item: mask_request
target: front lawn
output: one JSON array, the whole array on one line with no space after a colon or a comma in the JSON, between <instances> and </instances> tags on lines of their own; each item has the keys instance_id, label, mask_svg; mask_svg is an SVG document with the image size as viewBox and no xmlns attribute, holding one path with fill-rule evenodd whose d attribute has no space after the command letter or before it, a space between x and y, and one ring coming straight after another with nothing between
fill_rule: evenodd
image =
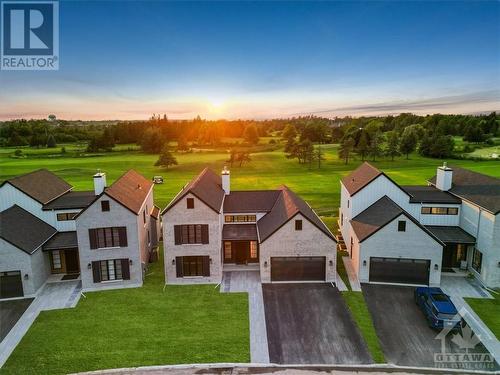
<instances>
[{"instance_id":1,"label":"front lawn","mask_svg":"<svg viewBox=\"0 0 500 375\"><path fill-rule=\"evenodd\" d=\"M110 368L164 364L223 362L250 362L249 337L248 298L246 293L222 294L213 285L197 286L167 286L163 292L163 278L161 260L153 265L142 288L86 293L87 298L82 298L76 308L42 312L2 369L2 374L61 374Z\"/></svg>"},{"instance_id":2,"label":"front lawn","mask_svg":"<svg viewBox=\"0 0 500 375\"><path fill-rule=\"evenodd\" d=\"M500 294L494 294L492 293L495 298L494 299L472 298L465 298L466 301L479 316L495 335L500 341Z\"/></svg>"}]
</instances>

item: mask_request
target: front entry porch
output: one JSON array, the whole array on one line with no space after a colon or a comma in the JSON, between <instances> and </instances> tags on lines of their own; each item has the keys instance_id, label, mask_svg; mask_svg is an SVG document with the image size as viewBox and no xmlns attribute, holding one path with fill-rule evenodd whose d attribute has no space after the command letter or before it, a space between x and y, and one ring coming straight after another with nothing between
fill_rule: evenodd
<instances>
[{"instance_id":1,"label":"front entry porch","mask_svg":"<svg viewBox=\"0 0 500 375\"><path fill-rule=\"evenodd\" d=\"M46 252L49 259L51 274L56 275L64 275L61 280L72 280L78 278L80 271L79 256L78 245L76 236L76 232L59 232L46 243L43 248L43 251Z\"/></svg>"},{"instance_id":2,"label":"front entry porch","mask_svg":"<svg viewBox=\"0 0 500 375\"><path fill-rule=\"evenodd\" d=\"M222 239L223 261L225 265L228 264L242 265L255 264L259 262L259 252L257 238L258 240L256 225L254 224L225 224L223 227Z\"/></svg>"}]
</instances>

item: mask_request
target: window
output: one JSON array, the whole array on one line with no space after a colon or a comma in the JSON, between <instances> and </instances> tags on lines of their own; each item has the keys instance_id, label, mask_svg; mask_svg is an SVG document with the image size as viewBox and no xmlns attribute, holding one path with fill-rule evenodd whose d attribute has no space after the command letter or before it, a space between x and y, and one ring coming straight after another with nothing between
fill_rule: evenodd
<instances>
[{"instance_id":1,"label":"window","mask_svg":"<svg viewBox=\"0 0 500 375\"><path fill-rule=\"evenodd\" d=\"M229 241L225 241L224 244L224 257L227 261L228 260L232 259L232 243Z\"/></svg>"},{"instance_id":2,"label":"window","mask_svg":"<svg viewBox=\"0 0 500 375\"><path fill-rule=\"evenodd\" d=\"M194 209L194 198L187 198L186 201L187 205L187 209Z\"/></svg>"},{"instance_id":3,"label":"window","mask_svg":"<svg viewBox=\"0 0 500 375\"><path fill-rule=\"evenodd\" d=\"M148 229L147 232L148 245L150 245L151 241L150 240L150 233Z\"/></svg>"},{"instance_id":4,"label":"window","mask_svg":"<svg viewBox=\"0 0 500 375\"><path fill-rule=\"evenodd\" d=\"M458 208L454 207L422 207L421 210L421 214L422 214L429 215L427 214L436 215L457 215L458 213Z\"/></svg>"},{"instance_id":5,"label":"window","mask_svg":"<svg viewBox=\"0 0 500 375\"><path fill-rule=\"evenodd\" d=\"M104 200L102 201L101 202L101 210L104 212L110 211L110 205L108 200Z\"/></svg>"},{"instance_id":6,"label":"window","mask_svg":"<svg viewBox=\"0 0 500 375\"><path fill-rule=\"evenodd\" d=\"M52 254L52 261L53 269L61 269L62 267L61 260L60 251L53 251Z\"/></svg>"},{"instance_id":7,"label":"window","mask_svg":"<svg viewBox=\"0 0 500 375\"><path fill-rule=\"evenodd\" d=\"M146 210L144 210L143 213L143 222L146 223Z\"/></svg>"},{"instance_id":8,"label":"window","mask_svg":"<svg viewBox=\"0 0 500 375\"><path fill-rule=\"evenodd\" d=\"M257 259L258 255L257 241L250 241L250 258L255 259Z\"/></svg>"},{"instance_id":9,"label":"window","mask_svg":"<svg viewBox=\"0 0 500 375\"><path fill-rule=\"evenodd\" d=\"M176 245L185 244L208 244L209 242L208 225L196 224L192 224L188 225L178 225L174 226L174 239Z\"/></svg>"},{"instance_id":10,"label":"window","mask_svg":"<svg viewBox=\"0 0 500 375\"><path fill-rule=\"evenodd\" d=\"M472 266L474 270L475 270L479 273L481 273L482 259L482 253L476 248L475 248L473 253Z\"/></svg>"},{"instance_id":11,"label":"window","mask_svg":"<svg viewBox=\"0 0 500 375\"><path fill-rule=\"evenodd\" d=\"M348 200L347 200L347 207L348 209L350 205L350 201Z\"/></svg>"},{"instance_id":12,"label":"window","mask_svg":"<svg viewBox=\"0 0 500 375\"><path fill-rule=\"evenodd\" d=\"M71 212L69 213L58 213L57 216L57 221L67 221L74 220L75 216L79 213L75 212Z\"/></svg>"},{"instance_id":13,"label":"window","mask_svg":"<svg viewBox=\"0 0 500 375\"><path fill-rule=\"evenodd\" d=\"M100 265L101 281L106 281L119 280L123 279L122 270L122 264L121 259L116 259L114 260L109 260L99 261Z\"/></svg>"},{"instance_id":14,"label":"window","mask_svg":"<svg viewBox=\"0 0 500 375\"><path fill-rule=\"evenodd\" d=\"M89 229L90 248L93 249L101 248L118 247L127 247L127 238L126 227L109 227L107 228Z\"/></svg>"},{"instance_id":15,"label":"window","mask_svg":"<svg viewBox=\"0 0 500 375\"><path fill-rule=\"evenodd\" d=\"M343 213L341 213L341 226L343 226Z\"/></svg>"},{"instance_id":16,"label":"window","mask_svg":"<svg viewBox=\"0 0 500 375\"><path fill-rule=\"evenodd\" d=\"M210 276L210 260L209 256L186 256L182 257L176 257L175 261L176 265L176 271L177 277L189 277Z\"/></svg>"},{"instance_id":17,"label":"window","mask_svg":"<svg viewBox=\"0 0 500 375\"><path fill-rule=\"evenodd\" d=\"M256 222L256 215L226 215L225 217L225 221L226 223L235 222Z\"/></svg>"},{"instance_id":18,"label":"window","mask_svg":"<svg viewBox=\"0 0 500 375\"><path fill-rule=\"evenodd\" d=\"M406 230L406 221L398 221L398 231L401 232L405 232Z\"/></svg>"},{"instance_id":19,"label":"window","mask_svg":"<svg viewBox=\"0 0 500 375\"><path fill-rule=\"evenodd\" d=\"M299 231L302 230L302 220L295 220L295 230Z\"/></svg>"}]
</instances>

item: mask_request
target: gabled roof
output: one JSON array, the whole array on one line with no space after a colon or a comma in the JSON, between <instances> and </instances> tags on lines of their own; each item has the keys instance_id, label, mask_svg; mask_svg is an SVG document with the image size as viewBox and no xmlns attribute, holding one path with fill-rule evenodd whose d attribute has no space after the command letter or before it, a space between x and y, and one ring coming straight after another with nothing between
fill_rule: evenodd
<instances>
[{"instance_id":1,"label":"gabled roof","mask_svg":"<svg viewBox=\"0 0 500 375\"><path fill-rule=\"evenodd\" d=\"M59 232L55 235L43 245L43 251L62 249L71 249L78 248L77 234L76 231L71 231L67 232Z\"/></svg>"},{"instance_id":2,"label":"gabled roof","mask_svg":"<svg viewBox=\"0 0 500 375\"><path fill-rule=\"evenodd\" d=\"M387 196L384 196L374 203L351 220L351 225L359 241L362 242L394 220L401 215L405 216L435 240L442 245L444 245L437 237L398 205Z\"/></svg>"},{"instance_id":3,"label":"gabled roof","mask_svg":"<svg viewBox=\"0 0 500 375\"><path fill-rule=\"evenodd\" d=\"M261 242L265 241L268 238L281 227L299 213L329 237L335 240L335 238L325 225L308 204L287 187L283 185L279 189L280 192L273 207L270 212L257 222Z\"/></svg>"},{"instance_id":4,"label":"gabled roof","mask_svg":"<svg viewBox=\"0 0 500 375\"><path fill-rule=\"evenodd\" d=\"M205 168L201 173L187 184L162 212L163 214L176 204L183 199L186 194L191 193L219 214L225 194L224 190L222 188L222 184L221 177L208 168Z\"/></svg>"},{"instance_id":5,"label":"gabled roof","mask_svg":"<svg viewBox=\"0 0 500 375\"><path fill-rule=\"evenodd\" d=\"M382 172L367 162L364 163L341 180L343 184L351 196L358 192L372 181L379 176L383 174Z\"/></svg>"},{"instance_id":6,"label":"gabled roof","mask_svg":"<svg viewBox=\"0 0 500 375\"><path fill-rule=\"evenodd\" d=\"M423 186L419 185L415 186L401 186L402 189L410 195L410 203L425 203L460 204L461 200L452 194L440 190L433 186Z\"/></svg>"},{"instance_id":7,"label":"gabled roof","mask_svg":"<svg viewBox=\"0 0 500 375\"><path fill-rule=\"evenodd\" d=\"M500 179L475 172L470 170L457 167L451 167L453 171L452 178L452 188L448 191L457 196L473 203L495 214L500 213ZM436 183L436 175L428 181L435 186Z\"/></svg>"},{"instance_id":8,"label":"gabled roof","mask_svg":"<svg viewBox=\"0 0 500 375\"><path fill-rule=\"evenodd\" d=\"M231 191L231 193L224 198L224 213L236 213L259 212L269 212L273 207L280 192L279 190L262 190L258 191Z\"/></svg>"},{"instance_id":9,"label":"gabled roof","mask_svg":"<svg viewBox=\"0 0 500 375\"><path fill-rule=\"evenodd\" d=\"M35 200L42 204L46 204L58 197L71 190L72 186L62 179L46 169L40 169L35 171L19 176L6 180L1 184L9 183Z\"/></svg>"},{"instance_id":10,"label":"gabled roof","mask_svg":"<svg viewBox=\"0 0 500 375\"><path fill-rule=\"evenodd\" d=\"M94 201L95 197L95 191L70 191L44 205L42 210L47 210L70 209L77 208L82 209L87 207Z\"/></svg>"},{"instance_id":11,"label":"gabled roof","mask_svg":"<svg viewBox=\"0 0 500 375\"><path fill-rule=\"evenodd\" d=\"M457 226L425 226L431 232L444 243L451 242L449 243L476 244L476 239L461 228Z\"/></svg>"},{"instance_id":12,"label":"gabled roof","mask_svg":"<svg viewBox=\"0 0 500 375\"><path fill-rule=\"evenodd\" d=\"M8 209L0 212L0 237L11 244L31 255L52 237L57 233L56 229L17 205L14 205Z\"/></svg>"},{"instance_id":13,"label":"gabled roof","mask_svg":"<svg viewBox=\"0 0 500 375\"><path fill-rule=\"evenodd\" d=\"M104 193L112 198L136 214L139 214L141 208L154 183L132 169L124 174L109 187L105 189Z\"/></svg>"}]
</instances>

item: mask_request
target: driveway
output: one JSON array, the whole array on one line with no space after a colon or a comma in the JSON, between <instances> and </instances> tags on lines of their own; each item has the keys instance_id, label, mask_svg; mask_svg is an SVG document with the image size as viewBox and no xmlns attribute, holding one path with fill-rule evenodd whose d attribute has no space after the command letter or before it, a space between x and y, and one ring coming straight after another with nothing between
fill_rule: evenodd
<instances>
[{"instance_id":1,"label":"driveway","mask_svg":"<svg viewBox=\"0 0 500 375\"><path fill-rule=\"evenodd\" d=\"M384 353L388 363L407 366L435 367L434 354L442 352L442 344L445 344L445 353L464 353L461 349L451 341L451 334L444 338L444 343L436 336L440 333L429 328L425 317L414 301L413 294L414 288L388 285L362 284L362 290L370 312ZM469 352L487 352L483 345L479 344ZM453 367L453 363L446 366Z\"/></svg>"},{"instance_id":2,"label":"driveway","mask_svg":"<svg viewBox=\"0 0 500 375\"><path fill-rule=\"evenodd\" d=\"M272 363L287 364L367 364L372 362L368 349L338 290L328 284L263 284L263 291L270 359Z\"/></svg>"},{"instance_id":3,"label":"driveway","mask_svg":"<svg viewBox=\"0 0 500 375\"><path fill-rule=\"evenodd\" d=\"M26 310L33 300L33 298L27 298L25 299L20 299L4 301L0 301L0 342L3 340L12 328L17 322Z\"/></svg>"}]
</instances>

